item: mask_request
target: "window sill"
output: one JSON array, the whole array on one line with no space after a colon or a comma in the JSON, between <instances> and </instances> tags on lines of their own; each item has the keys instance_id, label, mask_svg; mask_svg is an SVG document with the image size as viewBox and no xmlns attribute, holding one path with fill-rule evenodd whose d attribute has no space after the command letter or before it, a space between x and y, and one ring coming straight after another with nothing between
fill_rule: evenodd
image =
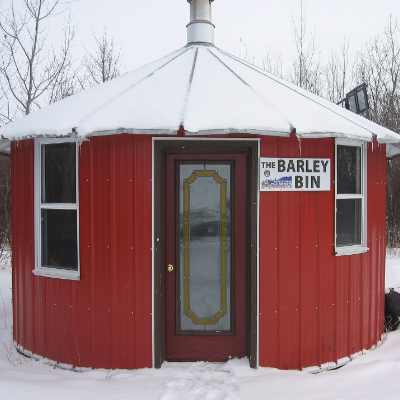
<instances>
[{"instance_id":1,"label":"window sill","mask_svg":"<svg viewBox=\"0 0 400 400\"><path fill-rule=\"evenodd\" d=\"M356 246L345 246L341 247L336 247L335 251L335 255L338 256L349 255L353 255L365 253L370 250L369 249L368 247Z\"/></svg>"},{"instance_id":2,"label":"window sill","mask_svg":"<svg viewBox=\"0 0 400 400\"><path fill-rule=\"evenodd\" d=\"M78 271L72 271L59 269L55 269L42 267L40 268L36 268L32 271L35 275L45 277L62 279L75 280L80 280L80 275Z\"/></svg>"}]
</instances>

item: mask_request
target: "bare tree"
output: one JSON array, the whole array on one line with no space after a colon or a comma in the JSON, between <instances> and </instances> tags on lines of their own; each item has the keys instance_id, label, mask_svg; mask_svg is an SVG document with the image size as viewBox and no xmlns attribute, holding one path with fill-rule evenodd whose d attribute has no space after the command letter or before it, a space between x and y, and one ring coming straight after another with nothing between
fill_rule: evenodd
<instances>
[{"instance_id":1,"label":"bare tree","mask_svg":"<svg viewBox=\"0 0 400 400\"><path fill-rule=\"evenodd\" d=\"M399 247L400 243L400 159L398 157L387 161L387 246L392 247Z\"/></svg>"},{"instance_id":2,"label":"bare tree","mask_svg":"<svg viewBox=\"0 0 400 400\"><path fill-rule=\"evenodd\" d=\"M94 34L93 35L95 42L95 51L92 53L88 51L83 62L85 70L84 76L81 79L81 84L82 88L95 86L99 84L110 80L120 75L121 75L123 67L121 58L122 58L121 46L116 43L113 38L109 39L106 28L104 28L103 36L99 37Z\"/></svg>"},{"instance_id":3,"label":"bare tree","mask_svg":"<svg viewBox=\"0 0 400 400\"><path fill-rule=\"evenodd\" d=\"M10 246L11 242L11 211L10 198L11 188L10 165L10 157L0 154L0 257L4 250Z\"/></svg>"},{"instance_id":4,"label":"bare tree","mask_svg":"<svg viewBox=\"0 0 400 400\"><path fill-rule=\"evenodd\" d=\"M255 59L255 55L250 56L248 48L247 41L241 37L239 41L239 54L237 55L235 49L233 54L240 59L250 64L255 65L256 65Z\"/></svg>"},{"instance_id":5,"label":"bare tree","mask_svg":"<svg viewBox=\"0 0 400 400\"><path fill-rule=\"evenodd\" d=\"M367 82L371 117L374 121L399 133L400 131L400 29L396 20L391 17L385 29L384 33L373 38L368 42L363 51L359 53L357 65L357 77L358 83Z\"/></svg>"},{"instance_id":6,"label":"bare tree","mask_svg":"<svg viewBox=\"0 0 400 400\"><path fill-rule=\"evenodd\" d=\"M12 103L10 102L9 95L6 89L5 90L5 85L1 78L2 78L0 74L0 126L6 125L7 124L15 119L17 111L13 106L12 108ZM2 51L0 47L0 49L0 54Z\"/></svg>"},{"instance_id":7,"label":"bare tree","mask_svg":"<svg viewBox=\"0 0 400 400\"><path fill-rule=\"evenodd\" d=\"M0 127L12 121L14 116L10 106L11 105L9 100L4 79L0 73ZM4 51L3 46L3 41L0 40L0 54L3 54ZM3 3L4 2L0 1L0 10L2 7ZM2 18L2 16L0 13L0 22Z\"/></svg>"},{"instance_id":8,"label":"bare tree","mask_svg":"<svg viewBox=\"0 0 400 400\"><path fill-rule=\"evenodd\" d=\"M64 35L57 49L47 43L50 20L63 10L59 9L65 4L57 0L22 0L23 7L16 7L13 0L8 12L2 11L0 15L0 31L2 38L2 51L0 55L0 74L3 79L3 87L8 96L8 100L16 105L12 109L10 120L16 111L23 114L28 114L33 110L41 107L45 102L46 94L51 90L70 64L70 57L71 47L74 36L74 30L69 23L64 29ZM53 101L51 95L49 101Z\"/></svg>"},{"instance_id":9,"label":"bare tree","mask_svg":"<svg viewBox=\"0 0 400 400\"><path fill-rule=\"evenodd\" d=\"M332 50L331 56L324 68L325 74L325 91L324 96L331 101L337 103L344 98L346 93L349 91L353 84L353 74L352 72L354 68L352 60L350 56L349 41L345 39L343 42L339 52Z\"/></svg>"},{"instance_id":10,"label":"bare tree","mask_svg":"<svg viewBox=\"0 0 400 400\"><path fill-rule=\"evenodd\" d=\"M380 124L400 134L400 29L396 20L391 17L383 33L369 40L358 56L356 73L357 83L366 82L368 86L368 93L371 119ZM400 159L396 158L387 161L387 244L391 247L398 247L400 243Z\"/></svg>"},{"instance_id":11,"label":"bare tree","mask_svg":"<svg viewBox=\"0 0 400 400\"><path fill-rule=\"evenodd\" d=\"M284 61L280 53L272 53L271 49L269 49L265 54L262 60L262 69L276 76L283 78L284 74L283 71L283 67Z\"/></svg>"},{"instance_id":12,"label":"bare tree","mask_svg":"<svg viewBox=\"0 0 400 400\"><path fill-rule=\"evenodd\" d=\"M49 45L48 40L49 25L51 20L64 10L60 0L22 0L21 4L15 5L13 0L8 11L1 10L2 3L0 3L0 119L0 125L9 123L22 114L27 114L47 103L55 101L66 96L65 82L71 82L70 73L72 67L71 46L74 36L74 30L70 19L65 20L63 36L59 45L56 49ZM1 155L0 160L0 253L11 243L10 216L10 159Z\"/></svg>"},{"instance_id":13,"label":"bare tree","mask_svg":"<svg viewBox=\"0 0 400 400\"><path fill-rule=\"evenodd\" d=\"M308 35L306 21L306 10L303 6L303 2L301 0L301 5L300 18L297 23L293 19L292 24L292 28L296 46L297 53L293 60L292 69L289 71L288 78L291 82L313 93L320 95L323 89L323 84L321 78L321 67L319 58L318 49L314 34L313 33L308 41L307 39Z\"/></svg>"},{"instance_id":14,"label":"bare tree","mask_svg":"<svg viewBox=\"0 0 400 400\"><path fill-rule=\"evenodd\" d=\"M65 51L65 47L63 47L64 52L62 53L65 59L64 65L59 72L47 90L46 101L49 104L60 100L70 96L82 90L83 88L80 81L80 73L82 69L82 63L77 63L73 56L69 51L68 55ZM70 16L64 20L66 21L63 30L63 43L67 43L70 38L72 39L75 35L75 29Z\"/></svg>"}]
</instances>

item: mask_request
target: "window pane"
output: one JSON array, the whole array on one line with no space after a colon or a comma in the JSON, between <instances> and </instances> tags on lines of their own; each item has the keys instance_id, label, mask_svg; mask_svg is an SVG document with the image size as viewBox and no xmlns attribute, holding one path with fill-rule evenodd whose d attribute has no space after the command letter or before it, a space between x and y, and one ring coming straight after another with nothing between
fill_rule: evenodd
<instances>
[{"instance_id":1,"label":"window pane","mask_svg":"<svg viewBox=\"0 0 400 400\"><path fill-rule=\"evenodd\" d=\"M42 174L43 178L42 185L42 203L76 203L76 143L60 143L58 144L50 144L42 145Z\"/></svg>"},{"instance_id":2,"label":"window pane","mask_svg":"<svg viewBox=\"0 0 400 400\"><path fill-rule=\"evenodd\" d=\"M361 245L361 206L362 204L361 199L341 199L337 201L337 222L336 226L337 240L336 242L337 246L356 245Z\"/></svg>"},{"instance_id":3,"label":"window pane","mask_svg":"<svg viewBox=\"0 0 400 400\"><path fill-rule=\"evenodd\" d=\"M358 146L349 146L337 145L337 194L361 194L361 148Z\"/></svg>"},{"instance_id":4,"label":"window pane","mask_svg":"<svg viewBox=\"0 0 400 400\"><path fill-rule=\"evenodd\" d=\"M367 106L366 102L366 98L365 94L364 89L357 91L357 98L359 106L359 111L363 111L365 110Z\"/></svg>"},{"instance_id":5,"label":"window pane","mask_svg":"<svg viewBox=\"0 0 400 400\"><path fill-rule=\"evenodd\" d=\"M349 97L348 96L348 100L349 108L352 112L357 113L357 107L356 103L355 94L354 94Z\"/></svg>"},{"instance_id":6,"label":"window pane","mask_svg":"<svg viewBox=\"0 0 400 400\"><path fill-rule=\"evenodd\" d=\"M229 331L231 327L230 278L231 278L230 211L231 166L224 164L181 164L180 170L180 269L181 329L199 331Z\"/></svg>"},{"instance_id":7,"label":"window pane","mask_svg":"<svg viewBox=\"0 0 400 400\"><path fill-rule=\"evenodd\" d=\"M42 265L47 267L68 269L78 271L77 240L77 210L42 210L41 216L42 218Z\"/></svg>"}]
</instances>

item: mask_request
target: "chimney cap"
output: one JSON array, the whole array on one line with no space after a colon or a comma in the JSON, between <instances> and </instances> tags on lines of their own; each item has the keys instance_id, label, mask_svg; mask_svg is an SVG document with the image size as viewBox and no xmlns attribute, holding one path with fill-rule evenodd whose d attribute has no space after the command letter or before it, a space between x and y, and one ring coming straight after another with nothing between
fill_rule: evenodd
<instances>
[{"instance_id":1,"label":"chimney cap","mask_svg":"<svg viewBox=\"0 0 400 400\"><path fill-rule=\"evenodd\" d=\"M211 23L211 2L214 0L187 0L190 5L190 21L187 27L187 44L196 43L201 43L214 44L214 30L215 26Z\"/></svg>"}]
</instances>

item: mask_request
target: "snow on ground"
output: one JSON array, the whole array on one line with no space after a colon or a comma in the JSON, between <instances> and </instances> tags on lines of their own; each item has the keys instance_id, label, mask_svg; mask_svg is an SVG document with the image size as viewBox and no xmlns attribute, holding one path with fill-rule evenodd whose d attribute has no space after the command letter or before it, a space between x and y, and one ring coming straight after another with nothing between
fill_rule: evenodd
<instances>
[{"instance_id":1,"label":"snow on ground","mask_svg":"<svg viewBox=\"0 0 400 400\"><path fill-rule=\"evenodd\" d=\"M386 337L384 343L375 350L356 357L345 366L337 370L313 374L297 371L285 371L269 368L250 369L246 360L232 360L224 364L203 363L165 363L161 369L123 370L95 370L83 372L72 372L53 367L43 361L34 361L18 354L12 344L11 271L9 259L4 259L0 261L0 400L27 399L53 400L57 399L92 400L112 399L153 400L237 400L280 399L319 400L323 399L336 400L352 399L373 400L380 398L387 400L399 399L400 392L400 331L391 332ZM389 253L387 263L386 287L400 287L400 254Z\"/></svg>"}]
</instances>

